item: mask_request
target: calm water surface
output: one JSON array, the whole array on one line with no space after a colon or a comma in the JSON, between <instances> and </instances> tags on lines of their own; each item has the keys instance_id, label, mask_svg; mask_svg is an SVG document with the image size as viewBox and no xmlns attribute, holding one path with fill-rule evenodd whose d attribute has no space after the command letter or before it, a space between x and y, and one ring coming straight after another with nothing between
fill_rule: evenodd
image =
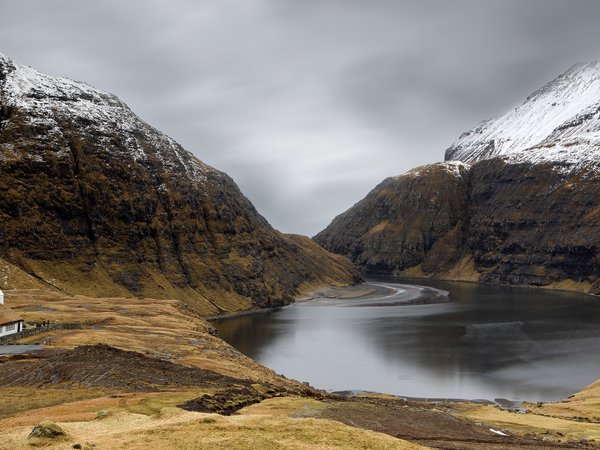
<instances>
[{"instance_id":1,"label":"calm water surface","mask_svg":"<svg viewBox=\"0 0 600 450\"><path fill-rule=\"evenodd\" d=\"M215 324L223 338L246 355L288 377L308 382L315 387L330 390L366 390L417 397L441 397L479 399L507 398L511 400L550 401L564 398L600 378L600 300L584 295L531 289L486 286L464 283L413 281L449 292L449 301L444 303L413 305L401 304L406 299L426 299L440 294L430 288L419 291L389 281L384 284L400 290L398 294L369 300L319 300L293 305L272 312L230 319Z\"/></svg>"}]
</instances>

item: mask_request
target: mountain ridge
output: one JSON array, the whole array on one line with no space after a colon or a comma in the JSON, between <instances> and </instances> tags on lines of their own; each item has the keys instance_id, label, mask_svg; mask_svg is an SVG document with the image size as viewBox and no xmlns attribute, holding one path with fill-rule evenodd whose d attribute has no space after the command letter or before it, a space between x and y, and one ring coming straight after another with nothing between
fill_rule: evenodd
<instances>
[{"instance_id":1,"label":"mountain ridge","mask_svg":"<svg viewBox=\"0 0 600 450\"><path fill-rule=\"evenodd\" d=\"M527 97L522 104L502 115L480 122L477 126L462 134L445 152L445 160L459 160L469 164L494 157L505 157L514 162L562 162L564 171L585 164L595 164L600 154L600 62L590 62L577 64Z\"/></svg>"},{"instance_id":2,"label":"mountain ridge","mask_svg":"<svg viewBox=\"0 0 600 450\"><path fill-rule=\"evenodd\" d=\"M170 138L144 122L115 96L70 79L45 75L2 56L0 60L0 244L3 287L49 286L66 292L98 296L131 296L180 299L204 314L209 315L261 306L275 306L291 302L296 295L318 284L348 284L359 279L350 262L282 234L271 227L228 175L205 164Z\"/></svg>"}]
</instances>

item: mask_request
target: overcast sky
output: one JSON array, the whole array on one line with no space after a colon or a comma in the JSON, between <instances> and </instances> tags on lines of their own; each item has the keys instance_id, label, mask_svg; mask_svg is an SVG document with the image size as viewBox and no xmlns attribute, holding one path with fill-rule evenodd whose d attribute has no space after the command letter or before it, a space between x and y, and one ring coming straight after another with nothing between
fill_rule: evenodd
<instances>
[{"instance_id":1,"label":"overcast sky","mask_svg":"<svg viewBox=\"0 0 600 450\"><path fill-rule=\"evenodd\" d=\"M400 174L416 166L443 160L444 150L463 132L487 117L501 114L578 61L600 59L600 1L568 0L437 1L367 0L95 0L0 0L0 52L43 72L81 80L119 96L142 118L178 141L205 162L229 174L271 224L282 231L312 235L324 228L336 215L347 209L387 176Z\"/></svg>"}]
</instances>

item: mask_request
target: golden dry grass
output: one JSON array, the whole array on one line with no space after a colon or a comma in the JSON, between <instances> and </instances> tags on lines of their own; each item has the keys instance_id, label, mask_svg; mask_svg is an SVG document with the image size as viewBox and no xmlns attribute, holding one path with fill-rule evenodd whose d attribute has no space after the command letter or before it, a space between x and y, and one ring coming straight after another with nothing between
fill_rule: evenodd
<instances>
[{"instance_id":1,"label":"golden dry grass","mask_svg":"<svg viewBox=\"0 0 600 450\"><path fill-rule=\"evenodd\" d=\"M202 368L238 378L247 378L275 384L292 383L281 379L273 372L241 354L216 336L210 334L211 325L206 321L180 308L179 300L141 299L129 297L99 298L78 295L68 296L58 292L39 290L12 290L5 292L7 301L17 313L27 321L53 321L84 324L84 328L79 330L60 330L23 339L22 343L31 343L51 336L53 347L71 348L80 345L103 343L127 350L133 350L181 364Z\"/></svg>"},{"instance_id":2,"label":"golden dry grass","mask_svg":"<svg viewBox=\"0 0 600 450\"><path fill-rule=\"evenodd\" d=\"M534 404L527 404L527 408L536 413L551 416L600 423L600 380L599 380L565 400L555 403L547 403L542 405Z\"/></svg>"},{"instance_id":3,"label":"golden dry grass","mask_svg":"<svg viewBox=\"0 0 600 450\"><path fill-rule=\"evenodd\" d=\"M112 413L121 412L129 412L147 415L157 415L164 407L172 407L202 395L204 391L199 390L187 391L133 393L121 392L114 392L108 395L106 391L78 389L74 390L56 389L4 388L0 390L3 404L19 404L25 407L21 412L13 411L8 411L0 421L0 429L22 426L32 426L44 420L60 422L88 421L95 418L99 410L104 410Z\"/></svg>"},{"instance_id":4,"label":"golden dry grass","mask_svg":"<svg viewBox=\"0 0 600 450\"><path fill-rule=\"evenodd\" d=\"M600 424L586 423L566 419L544 416L532 413L524 414L512 413L490 405L463 404L456 407L459 415L475 421L484 423L491 428L505 430L517 435L521 435L533 433L547 436L552 439L578 441L583 439L600 442Z\"/></svg>"},{"instance_id":5,"label":"golden dry grass","mask_svg":"<svg viewBox=\"0 0 600 450\"><path fill-rule=\"evenodd\" d=\"M304 449L308 450L331 449L363 449L376 450L399 449L414 450L424 448L383 434L355 428L331 420L292 418L282 412L272 415L249 413L227 417L183 411L179 409L166 407L158 415L148 415L115 410L105 418L58 424L67 432L67 439L54 442L50 439L28 439L30 426L15 427L0 431L0 449L30 449L32 444L41 445L49 449L71 449L73 444L94 445L96 449L129 449L133 450L160 449L219 449L230 448L241 449ZM280 408L286 410L288 404ZM287 399L279 399L285 403Z\"/></svg>"},{"instance_id":6,"label":"golden dry grass","mask_svg":"<svg viewBox=\"0 0 600 450\"><path fill-rule=\"evenodd\" d=\"M49 407L96 397L106 395L106 392L93 389L54 389L50 388L42 389L37 389L33 387L4 387L0 389L0 427L7 422L3 419L25 411Z\"/></svg>"},{"instance_id":7,"label":"golden dry grass","mask_svg":"<svg viewBox=\"0 0 600 450\"><path fill-rule=\"evenodd\" d=\"M292 397L273 398L265 400L259 403L241 409L238 413L242 415L257 415L299 417L313 417L318 416L320 411L322 411L328 407L324 402L310 398L292 396Z\"/></svg>"},{"instance_id":8,"label":"golden dry grass","mask_svg":"<svg viewBox=\"0 0 600 450\"><path fill-rule=\"evenodd\" d=\"M461 258L455 265L445 272L437 273L428 273L423 271L421 264L412 267L399 272L398 276L413 278L429 278L438 280L459 281L478 282L480 278L480 275L475 268L474 257L466 255Z\"/></svg>"}]
</instances>

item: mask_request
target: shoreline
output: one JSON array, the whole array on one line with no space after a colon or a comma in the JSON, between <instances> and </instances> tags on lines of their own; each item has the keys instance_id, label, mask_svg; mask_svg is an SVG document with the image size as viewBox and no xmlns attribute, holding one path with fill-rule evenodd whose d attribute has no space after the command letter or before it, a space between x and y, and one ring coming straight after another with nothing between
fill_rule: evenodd
<instances>
[{"instance_id":1,"label":"shoreline","mask_svg":"<svg viewBox=\"0 0 600 450\"><path fill-rule=\"evenodd\" d=\"M449 292L444 290L449 288L442 285L436 285L435 282L448 283L455 283L455 281L427 279L406 278L398 279L377 279L369 278L363 283L352 286L319 288L309 292L292 303L288 305L264 309L254 309L221 315L206 319L212 322L218 322L259 313L268 313L284 307L292 306L296 303L314 302L318 304L338 306L360 307L367 306L408 306L436 303L444 303L450 300ZM462 403L466 402L496 405L502 409L523 412L522 403L530 401L525 397L509 399L505 398L480 398L472 399L464 397L446 397L444 392L439 392L437 396L417 397L407 396L400 393L371 392L358 388L345 391L324 390L334 394L350 396L363 394L388 395L401 400L434 403ZM500 286L487 283L468 282L475 285L492 286ZM554 402L559 400L545 398L543 402ZM424 282L429 281L434 282L421 285L419 281ZM523 287L515 286L518 290ZM567 291L570 295L574 292Z\"/></svg>"},{"instance_id":2,"label":"shoreline","mask_svg":"<svg viewBox=\"0 0 600 450\"><path fill-rule=\"evenodd\" d=\"M293 305L295 303L289 303L291 304L274 307L266 308L255 308L216 315L211 316L203 317L204 320L211 323L218 321L231 319L246 316L252 315L272 312L279 309L289 306Z\"/></svg>"},{"instance_id":3,"label":"shoreline","mask_svg":"<svg viewBox=\"0 0 600 450\"><path fill-rule=\"evenodd\" d=\"M267 308L253 308L245 310L226 313L205 317L203 319L211 323L217 321L226 320L251 315L271 312L300 303L308 302L320 299L362 299L377 298L382 293L394 292L394 289L381 286L376 286L367 281L353 286L337 287L332 286L328 287L322 287L314 290L295 298L293 303L285 305ZM368 284L372 288L365 288ZM351 294L356 291L356 295Z\"/></svg>"},{"instance_id":4,"label":"shoreline","mask_svg":"<svg viewBox=\"0 0 600 450\"><path fill-rule=\"evenodd\" d=\"M339 287L325 287L311 291L303 296L296 299L294 303L300 303L307 302L319 299L327 299L350 300L357 299L366 300L372 298L379 298L388 294L392 295L398 291L393 288L366 280L363 283L351 286Z\"/></svg>"},{"instance_id":5,"label":"shoreline","mask_svg":"<svg viewBox=\"0 0 600 450\"><path fill-rule=\"evenodd\" d=\"M421 285L417 283L430 281L434 282L455 283L493 287L538 290L544 290L552 292L561 292L571 294L577 294L596 299L600 299L600 294L595 294L581 290L568 289L543 286L537 286L517 284L499 284L472 280L426 277L391 277L363 274L364 282L356 285L340 287L323 287L298 296L293 303L269 308L253 308L246 310L230 312L202 318L209 322L224 320L256 314L270 312L299 303L308 302L321 299L344 300L368 300L372 298L378 298L387 291L394 295L394 288L383 286L377 283L388 283L439 289L433 286ZM361 294L352 294L360 289L368 291ZM384 292L378 291L377 288L381 288ZM371 289L365 288L367 284Z\"/></svg>"},{"instance_id":6,"label":"shoreline","mask_svg":"<svg viewBox=\"0 0 600 450\"><path fill-rule=\"evenodd\" d=\"M347 398L351 398L355 397L359 398L363 397L370 398L390 398L396 400L400 400L406 403L413 402L418 403L437 404L460 403L467 403L479 405L489 405L496 406L501 409L506 411L524 413L529 409L522 405L532 403L527 400L512 400L504 398L497 398L493 399L479 398L472 399L451 397L417 397L362 390L344 390L340 391L328 391L328 394L340 396Z\"/></svg>"},{"instance_id":7,"label":"shoreline","mask_svg":"<svg viewBox=\"0 0 600 450\"><path fill-rule=\"evenodd\" d=\"M252 315L272 312L282 308L293 306L298 304L321 300L339 300L358 301L381 300L410 291L434 290L439 292L440 294L445 293L448 299L448 292L433 287L402 283L396 281L370 280L366 280L363 283L351 286L337 287L332 286L316 289L296 298L293 303L285 305L267 308L254 308L246 310L225 313L202 318L210 323L214 322ZM400 303L403 305L411 305L420 304L439 303L439 301L432 301L416 299L409 299ZM371 305L367 305L353 304L356 306L381 306L382 302L378 302ZM383 284L385 283L401 285L399 289Z\"/></svg>"},{"instance_id":8,"label":"shoreline","mask_svg":"<svg viewBox=\"0 0 600 450\"><path fill-rule=\"evenodd\" d=\"M402 284L406 281L412 281L416 282L425 281L441 282L458 283L462 283L472 285L479 285L492 287L511 288L538 290L544 290L554 292L561 292L575 294L579 294L590 297L600 299L600 294L596 294L582 290L553 287L549 285L538 286L534 285L518 284L505 284L470 280L466 279L446 278L409 276L388 276L371 274L367 274L360 272L366 282L394 282Z\"/></svg>"}]
</instances>

